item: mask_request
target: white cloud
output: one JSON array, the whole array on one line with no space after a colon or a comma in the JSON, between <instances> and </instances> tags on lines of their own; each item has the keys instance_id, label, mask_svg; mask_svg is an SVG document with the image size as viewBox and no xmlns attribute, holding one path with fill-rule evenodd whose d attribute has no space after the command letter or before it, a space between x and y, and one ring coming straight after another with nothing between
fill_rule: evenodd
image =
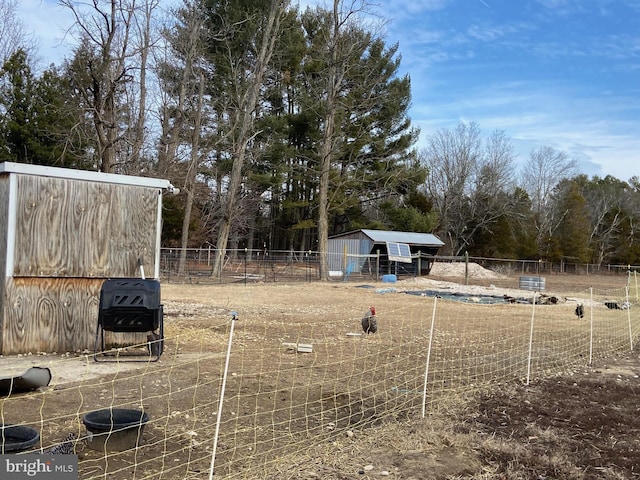
<instances>
[{"instance_id":1,"label":"white cloud","mask_svg":"<svg viewBox=\"0 0 640 480\"><path fill-rule=\"evenodd\" d=\"M484 134L488 134L495 130L503 130L513 142L521 162L525 162L531 150L540 146L547 145L567 153L579 162L581 172L591 176L609 174L625 181L635 175L640 176L640 138L637 134L637 108L634 100L623 96L608 96L575 98L567 85L559 84L528 82L506 82L483 87L470 88L458 97L454 91L451 97L437 100L437 92L412 108L412 119L422 130L419 146L425 146L427 136L442 128L453 128L462 119L472 120L478 123Z\"/></svg>"}]
</instances>

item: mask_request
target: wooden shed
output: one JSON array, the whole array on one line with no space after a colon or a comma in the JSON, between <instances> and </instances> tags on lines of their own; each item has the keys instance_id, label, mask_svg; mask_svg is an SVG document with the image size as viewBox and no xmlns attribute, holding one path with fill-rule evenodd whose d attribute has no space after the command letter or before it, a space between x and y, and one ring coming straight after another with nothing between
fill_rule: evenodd
<instances>
[{"instance_id":1,"label":"wooden shed","mask_svg":"<svg viewBox=\"0 0 640 480\"><path fill-rule=\"evenodd\" d=\"M362 229L330 237L329 242L329 269L332 275L337 276L348 275L352 273L368 273L383 274L387 273L408 274L428 274L431 264L427 256L437 255L439 250L444 244L437 236L427 233Z\"/></svg>"},{"instance_id":2,"label":"wooden shed","mask_svg":"<svg viewBox=\"0 0 640 480\"><path fill-rule=\"evenodd\" d=\"M0 282L0 354L85 351L93 349L97 322L100 290L105 278L136 277L159 278L162 195L164 191L174 189L167 180L2 162L0 166L0 271L4 273L4 281ZM141 260L145 270L139 269Z\"/></svg>"}]
</instances>

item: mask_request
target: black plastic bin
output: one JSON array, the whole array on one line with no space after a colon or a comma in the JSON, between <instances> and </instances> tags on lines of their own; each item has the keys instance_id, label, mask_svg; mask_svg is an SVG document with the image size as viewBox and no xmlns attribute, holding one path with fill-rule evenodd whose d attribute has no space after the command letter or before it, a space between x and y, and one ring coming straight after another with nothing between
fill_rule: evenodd
<instances>
[{"instance_id":1,"label":"black plastic bin","mask_svg":"<svg viewBox=\"0 0 640 480\"><path fill-rule=\"evenodd\" d=\"M29 427L21 425L4 424L0 424L0 454L11 453L25 450L36 444L40 438L39 432Z\"/></svg>"},{"instance_id":2,"label":"black plastic bin","mask_svg":"<svg viewBox=\"0 0 640 480\"><path fill-rule=\"evenodd\" d=\"M153 279L123 278L105 280L101 288L94 354L94 358L97 362L97 353L105 350L104 331L131 333L147 332L149 354L158 360L163 351L163 307L161 303L160 288L160 281Z\"/></svg>"},{"instance_id":3,"label":"black plastic bin","mask_svg":"<svg viewBox=\"0 0 640 480\"><path fill-rule=\"evenodd\" d=\"M144 428L149 419L148 414L140 410L117 408L109 408L88 413L83 417L83 422L87 430L87 446L93 450L104 451L122 451L141 446Z\"/></svg>"}]
</instances>

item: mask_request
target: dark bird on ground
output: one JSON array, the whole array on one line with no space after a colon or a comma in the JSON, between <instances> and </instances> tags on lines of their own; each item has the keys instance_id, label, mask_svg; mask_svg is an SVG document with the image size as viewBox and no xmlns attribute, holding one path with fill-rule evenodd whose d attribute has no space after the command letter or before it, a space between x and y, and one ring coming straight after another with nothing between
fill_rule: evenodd
<instances>
[{"instance_id":1,"label":"dark bird on ground","mask_svg":"<svg viewBox=\"0 0 640 480\"><path fill-rule=\"evenodd\" d=\"M376 311L374 306L371 306L362 319L361 322L363 330L367 335L371 333L371 334L375 334L377 332L377 328Z\"/></svg>"},{"instance_id":2,"label":"dark bird on ground","mask_svg":"<svg viewBox=\"0 0 640 480\"><path fill-rule=\"evenodd\" d=\"M514 303L516 302L516 298L515 297L504 294L503 297L506 302L510 303Z\"/></svg>"},{"instance_id":3,"label":"dark bird on ground","mask_svg":"<svg viewBox=\"0 0 640 480\"><path fill-rule=\"evenodd\" d=\"M584 314L583 304L578 304L576 307L575 312L576 316L580 317L578 318L583 318Z\"/></svg>"}]
</instances>

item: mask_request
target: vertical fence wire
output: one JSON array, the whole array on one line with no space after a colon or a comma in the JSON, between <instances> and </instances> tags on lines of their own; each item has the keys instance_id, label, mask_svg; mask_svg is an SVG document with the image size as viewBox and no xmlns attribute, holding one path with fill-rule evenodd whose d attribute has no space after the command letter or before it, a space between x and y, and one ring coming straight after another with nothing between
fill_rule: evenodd
<instances>
[{"instance_id":1,"label":"vertical fence wire","mask_svg":"<svg viewBox=\"0 0 640 480\"><path fill-rule=\"evenodd\" d=\"M226 382L228 374L229 363L233 338L234 327L237 319L237 313L232 311L232 317L230 327L225 363L219 397L218 408L215 430L212 449L211 462L209 472L209 480L212 480L214 474L215 464L215 460L222 416L224 395L226 386Z\"/></svg>"},{"instance_id":2,"label":"vertical fence wire","mask_svg":"<svg viewBox=\"0 0 640 480\"><path fill-rule=\"evenodd\" d=\"M424 379L423 393L422 410L422 418L424 418L426 413L426 406L427 386L429 370L429 366L433 341L434 329L435 322L437 301L438 297L435 295L434 300L430 330L429 340L428 345Z\"/></svg>"},{"instance_id":3,"label":"vertical fence wire","mask_svg":"<svg viewBox=\"0 0 640 480\"><path fill-rule=\"evenodd\" d=\"M593 291L593 287L590 287L590 333L589 356L589 360L588 365L591 366L593 359L593 352L594 330L594 308Z\"/></svg>"},{"instance_id":4,"label":"vertical fence wire","mask_svg":"<svg viewBox=\"0 0 640 480\"><path fill-rule=\"evenodd\" d=\"M625 304L627 313L629 333L630 347L630 351L633 351L634 348L633 335L631 317L631 305L629 299L629 288L628 284L625 288L625 295L626 293Z\"/></svg>"},{"instance_id":5,"label":"vertical fence wire","mask_svg":"<svg viewBox=\"0 0 640 480\"><path fill-rule=\"evenodd\" d=\"M527 370L527 374L526 383L528 386L530 382L531 368L532 358L533 340L534 332L535 316L536 298L537 292L534 293L532 300L532 310L530 330L529 341L528 361Z\"/></svg>"}]
</instances>

